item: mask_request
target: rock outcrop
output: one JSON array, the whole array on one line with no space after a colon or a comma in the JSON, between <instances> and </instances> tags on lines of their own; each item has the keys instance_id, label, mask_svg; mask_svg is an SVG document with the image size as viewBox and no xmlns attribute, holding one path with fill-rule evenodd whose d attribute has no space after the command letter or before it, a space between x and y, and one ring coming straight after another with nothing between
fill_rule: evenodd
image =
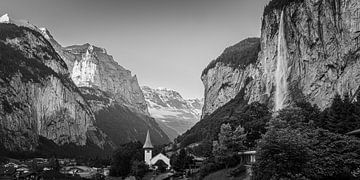
<instances>
[{"instance_id":1,"label":"rock outcrop","mask_svg":"<svg viewBox=\"0 0 360 180\"><path fill-rule=\"evenodd\" d=\"M137 80L137 76L132 76L130 71L124 68L114 61L112 56L108 55L105 49L96 47L89 44L85 44L83 45L79 45L67 47L64 50L69 53L73 54L75 58L72 68L71 77L78 87L92 87L97 88L109 94L118 102L122 103L143 113L149 115L144 97Z\"/></svg>"},{"instance_id":2,"label":"rock outcrop","mask_svg":"<svg viewBox=\"0 0 360 180\"><path fill-rule=\"evenodd\" d=\"M42 34L47 38L54 48L64 61L69 69L71 76L71 78L78 87L89 87L102 90L107 93L118 102L125 104L136 111L149 115L148 113L144 96L140 88L136 75L132 76L131 72L118 64L111 55L109 55L105 49L91 45L87 43L82 45L75 45L67 47L62 47L54 38L46 28L39 28Z\"/></svg>"},{"instance_id":3,"label":"rock outcrop","mask_svg":"<svg viewBox=\"0 0 360 180\"><path fill-rule=\"evenodd\" d=\"M276 90L277 85L276 74L279 67L279 53L285 59L283 75L286 85L286 95L283 107L291 105L295 101L304 100L317 105L322 109L328 106L336 93L341 95L348 94L353 97L357 94L360 83L359 59L360 11L360 2L356 0L294 0L288 1L272 0L265 9L262 23L261 36L261 48L257 61L248 65L244 68L236 68L232 70L225 65L218 63L203 74L202 78L205 85L205 102L203 115L208 115L243 89L245 90L244 101L250 103L256 101L268 104L270 108L275 108ZM287 48L285 54L281 47ZM222 88L221 83L225 84Z\"/></svg>"},{"instance_id":4,"label":"rock outcrop","mask_svg":"<svg viewBox=\"0 0 360 180\"><path fill-rule=\"evenodd\" d=\"M109 143L106 136L94 126L95 117L90 108L75 85L70 78L66 65L49 43L40 33L31 29L24 27L19 27L13 24L6 24L2 23L0 26L0 92L0 140L1 148L11 151L34 151L39 144L39 138L43 137L52 141L59 145L72 144L83 146L90 142L102 148Z\"/></svg>"},{"instance_id":5,"label":"rock outcrop","mask_svg":"<svg viewBox=\"0 0 360 180\"><path fill-rule=\"evenodd\" d=\"M167 134L171 137L172 141L176 136L181 134L192 127L195 123L199 121L202 107L203 105L203 101L199 99L192 99L186 100L176 91L170 89L164 88L153 89L144 85L141 90L144 92L145 98L147 102L149 111L152 117L154 117L159 123L164 125L176 131L177 134ZM163 129L165 132L170 130Z\"/></svg>"}]
</instances>

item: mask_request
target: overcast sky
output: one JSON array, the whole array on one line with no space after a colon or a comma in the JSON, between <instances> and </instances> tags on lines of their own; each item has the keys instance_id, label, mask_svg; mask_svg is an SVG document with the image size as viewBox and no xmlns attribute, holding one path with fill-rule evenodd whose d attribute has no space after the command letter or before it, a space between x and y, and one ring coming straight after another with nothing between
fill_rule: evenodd
<instances>
[{"instance_id":1,"label":"overcast sky","mask_svg":"<svg viewBox=\"0 0 360 180\"><path fill-rule=\"evenodd\" d=\"M218 57L225 48L238 42L248 37L260 37L261 18L263 9L269 0L71 0L1 0L0 14L9 13L10 17L16 19L26 19L39 27L46 27L60 44L64 46L88 43L105 48L109 54L113 55L117 62L137 75L140 85L145 85L155 88L160 86L177 90L186 98L203 97L204 89L200 77L202 71L210 61Z\"/></svg>"}]
</instances>

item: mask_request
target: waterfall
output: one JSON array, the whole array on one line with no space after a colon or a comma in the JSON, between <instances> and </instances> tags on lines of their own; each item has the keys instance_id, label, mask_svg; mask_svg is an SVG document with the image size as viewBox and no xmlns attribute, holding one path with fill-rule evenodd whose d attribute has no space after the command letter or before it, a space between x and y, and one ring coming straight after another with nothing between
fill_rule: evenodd
<instances>
[{"instance_id":1,"label":"waterfall","mask_svg":"<svg viewBox=\"0 0 360 180\"><path fill-rule=\"evenodd\" d=\"M276 89L275 90L275 111L277 111L283 108L284 108L285 105L288 92L287 81L287 71L288 67L287 62L287 46L285 37L284 22L284 13L282 10L281 15L279 27L278 41L277 48L277 62L275 76Z\"/></svg>"}]
</instances>

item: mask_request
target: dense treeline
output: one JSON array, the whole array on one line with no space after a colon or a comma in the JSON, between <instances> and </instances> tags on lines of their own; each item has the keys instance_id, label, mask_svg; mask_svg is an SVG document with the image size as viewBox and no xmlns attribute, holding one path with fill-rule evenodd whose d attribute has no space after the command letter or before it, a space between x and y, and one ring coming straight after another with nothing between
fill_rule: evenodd
<instances>
[{"instance_id":1,"label":"dense treeline","mask_svg":"<svg viewBox=\"0 0 360 180\"><path fill-rule=\"evenodd\" d=\"M214 60L203 70L202 75L206 74L207 73L209 69L214 68L218 62L221 62L231 67L244 69L248 65L256 62L260 48L260 39L258 38L248 38L230 47L226 48L222 54L215 60Z\"/></svg>"},{"instance_id":2,"label":"dense treeline","mask_svg":"<svg viewBox=\"0 0 360 180\"><path fill-rule=\"evenodd\" d=\"M258 155L254 170L255 174L254 179L264 180L267 179L318 179L322 180L329 179L358 179L360 174L360 139L355 137L345 135L346 133L359 127L360 122L359 109L359 101L353 103L347 95L343 100L337 94L331 106L322 112L318 108L307 103L296 103L295 107L290 107L279 111L277 115L271 119L268 126L268 130L259 143L258 148Z\"/></svg>"}]
</instances>

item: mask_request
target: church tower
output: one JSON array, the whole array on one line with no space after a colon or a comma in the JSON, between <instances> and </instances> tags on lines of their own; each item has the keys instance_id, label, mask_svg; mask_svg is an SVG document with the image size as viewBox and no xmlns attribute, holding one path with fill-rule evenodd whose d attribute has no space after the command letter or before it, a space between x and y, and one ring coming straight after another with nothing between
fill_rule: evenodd
<instances>
[{"instance_id":1,"label":"church tower","mask_svg":"<svg viewBox=\"0 0 360 180\"><path fill-rule=\"evenodd\" d=\"M153 146L151 142L149 131L147 131L147 134L145 142L143 147L144 151L144 159L146 164L150 166L151 164L150 162L152 158L152 152Z\"/></svg>"}]
</instances>

